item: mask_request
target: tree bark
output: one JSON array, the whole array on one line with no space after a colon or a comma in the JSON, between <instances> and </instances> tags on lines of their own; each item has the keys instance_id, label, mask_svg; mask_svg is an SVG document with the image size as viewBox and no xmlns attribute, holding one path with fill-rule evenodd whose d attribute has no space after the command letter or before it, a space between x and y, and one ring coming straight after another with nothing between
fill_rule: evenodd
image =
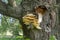
<instances>
[{"instance_id":1,"label":"tree bark","mask_svg":"<svg viewBox=\"0 0 60 40\"><path fill-rule=\"evenodd\" d=\"M23 2L21 4L24 9L22 10L24 10L23 13L25 13L21 15L23 16L28 12L32 12L33 14L33 11L32 11L34 7L41 5L48 5L44 3L48 3L49 6L46 7L48 7L48 11L47 12L44 16L43 18L43 22L41 24L42 30L33 30L35 29L28 30L26 26L26 25L23 24L23 22L21 23L23 27L24 36L28 37L32 40L49 40L50 35L54 35L55 32L52 30L56 30L54 29L56 22L56 15L57 17L55 10L57 9L53 9L52 6L57 3L56 2L55 0L23 0Z\"/></svg>"},{"instance_id":2,"label":"tree bark","mask_svg":"<svg viewBox=\"0 0 60 40\"><path fill-rule=\"evenodd\" d=\"M57 40L60 40L60 7L57 8L58 11L57 16L58 14L57 18L58 16L57 22L58 20L57 24L58 23L55 29L56 33L55 35L57 36ZM56 4L60 6L60 1L58 0L55 1L58 3Z\"/></svg>"},{"instance_id":3,"label":"tree bark","mask_svg":"<svg viewBox=\"0 0 60 40\"><path fill-rule=\"evenodd\" d=\"M20 18L22 10L22 7L20 6L13 7L5 3L0 0L0 14L1 14L12 17L18 19Z\"/></svg>"}]
</instances>

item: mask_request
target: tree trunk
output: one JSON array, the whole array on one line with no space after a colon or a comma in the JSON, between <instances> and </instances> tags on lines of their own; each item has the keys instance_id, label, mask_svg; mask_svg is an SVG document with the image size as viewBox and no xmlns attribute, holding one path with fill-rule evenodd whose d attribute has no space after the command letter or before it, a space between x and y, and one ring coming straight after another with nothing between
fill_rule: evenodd
<instances>
[{"instance_id":1,"label":"tree trunk","mask_svg":"<svg viewBox=\"0 0 60 40\"><path fill-rule=\"evenodd\" d=\"M20 16L22 16L20 20L20 24L21 23L23 28L23 32L24 36L31 39L32 40L49 40L50 35L53 34L54 36L54 31L53 30L55 26L56 20L56 15L57 17L55 10L57 9L53 9L52 6L52 5L56 4L56 1L54 0L23 0L21 4L23 9L22 13L24 13ZM46 13L43 18L43 22L41 24L42 29L41 30L29 29L31 30L27 29L27 27L24 23L23 25L22 18L26 13L27 15L27 12L32 12L33 14L33 8L37 6L42 5L47 5L48 4L50 7L46 6L48 7L48 11ZM46 4L46 3L47 3L47 4Z\"/></svg>"},{"instance_id":2,"label":"tree trunk","mask_svg":"<svg viewBox=\"0 0 60 40\"><path fill-rule=\"evenodd\" d=\"M58 22L58 18L57 14L58 16L56 9L54 5L56 4L56 0L22 0L21 5L20 6L16 5L17 4L13 2L16 0L11 1L13 0L9 0L8 2L9 4L10 5L6 4L0 0L0 10L1 14L12 17L19 19L20 22L22 26L23 32L25 38L30 38L32 40L49 40L49 37L52 35L57 35L57 33L55 32L57 32L56 28L59 29L57 28ZM34 9L33 11L34 7L42 5L45 5L47 8L48 9L46 13L43 17L43 20L41 24L42 29L41 30L33 29L29 29L31 30L27 29L27 26L23 23L22 18L23 16L27 14L27 12L33 13ZM11 4L11 2L12 2L12 3ZM15 4L15 5L14 6L14 4Z\"/></svg>"},{"instance_id":3,"label":"tree trunk","mask_svg":"<svg viewBox=\"0 0 60 40\"><path fill-rule=\"evenodd\" d=\"M56 31L57 40L60 40L60 7L58 7L57 11L58 9L58 15L57 13L58 16L57 22L58 20L57 24L58 23L55 29ZM58 6L59 4L60 6L60 0L56 0Z\"/></svg>"}]
</instances>

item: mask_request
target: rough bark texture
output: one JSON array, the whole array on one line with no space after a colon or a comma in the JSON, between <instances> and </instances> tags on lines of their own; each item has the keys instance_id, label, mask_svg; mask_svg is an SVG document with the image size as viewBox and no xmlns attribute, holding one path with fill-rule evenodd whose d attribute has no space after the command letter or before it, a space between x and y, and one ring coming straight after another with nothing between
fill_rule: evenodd
<instances>
[{"instance_id":1,"label":"rough bark texture","mask_svg":"<svg viewBox=\"0 0 60 40\"><path fill-rule=\"evenodd\" d=\"M10 4L14 4L10 2L10 1L12 1L12 0L9 0L9 3L10 5L4 3L0 0L0 12L1 12L1 14L19 19L20 22L23 28L23 33L25 38L27 38L27 37L30 38L31 40L49 40L49 37L50 35L54 35L57 32L55 29L56 27L55 27L55 24L58 24L56 23L57 20L56 20L57 19L56 9L54 9L53 5L56 4L56 0L22 0L22 2L21 2L20 6L17 5L15 8L13 5ZM25 24L23 24L22 18L24 15L27 14L27 12L30 12L33 13L34 10L33 10L33 8L40 5L46 5L47 8L48 10L45 15L43 16L43 22L41 24L42 29L41 30L37 30L37 29L31 29L29 30L29 29L27 29L27 26ZM57 26L57 25L56 25ZM56 32L55 31L56 31Z\"/></svg>"},{"instance_id":2,"label":"rough bark texture","mask_svg":"<svg viewBox=\"0 0 60 40\"><path fill-rule=\"evenodd\" d=\"M21 6L13 7L7 4L6 4L0 0L0 14L1 14L12 17L17 18L17 19L20 18L22 10Z\"/></svg>"},{"instance_id":3,"label":"rough bark texture","mask_svg":"<svg viewBox=\"0 0 60 40\"><path fill-rule=\"evenodd\" d=\"M58 9L58 15L57 13L58 17L58 18L57 22L58 20L57 24L58 23L55 29L56 31L57 40L60 40L60 8L59 6ZM60 0L56 0L58 6L59 5L60 6Z\"/></svg>"},{"instance_id":4,"label":"rough bark texture","mask_svg":"<svg viewBox=\"0 0 60 40\"><path fill-rule=\"evenodd\" d=\"M32 38L30 39L32 40L49 40L49 36L52 35L54 35L55 32L53 31L55 31L54 26L55 28L56 19L56 15L55 10L57 10L50 7L48 7L48 11L46 13L43 18L43 22L41 24L42 30L35 30L33 29L29 30L25 27L27 26L22 23L23 25L22 24L23 28L24 36ZM52 6L52 5L56 4L56 1L54 0L23 0L23 2L21 4L24 9L23 8L23 12L22 16L23 16L27 13L25 12L32 12L33 14L33 11L32 11L35 6L43 5L47 5L45 4L47 1L48 5ZM26 30L27 30L27 31L26 32Z\"/></svg>"}]
</instances>

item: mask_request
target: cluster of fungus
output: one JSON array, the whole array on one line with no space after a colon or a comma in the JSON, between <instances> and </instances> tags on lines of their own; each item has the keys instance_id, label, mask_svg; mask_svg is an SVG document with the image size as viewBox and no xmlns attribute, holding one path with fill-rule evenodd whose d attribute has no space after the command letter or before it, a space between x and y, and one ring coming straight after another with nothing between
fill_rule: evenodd
<instances>
[{"instance_id":1,"label":"cluster of fungus","mask_svg":"<svg viewBox=\"0 0 60 40\"><path fill-rule=\"evenodd\" d=\"M28 25L32 24L35 28L40 29L41 29L39 26L38 19L34 16L36 15L30 14L28 14L24 16L23 19L24 24Z\"/></svg>"}]
</instances>

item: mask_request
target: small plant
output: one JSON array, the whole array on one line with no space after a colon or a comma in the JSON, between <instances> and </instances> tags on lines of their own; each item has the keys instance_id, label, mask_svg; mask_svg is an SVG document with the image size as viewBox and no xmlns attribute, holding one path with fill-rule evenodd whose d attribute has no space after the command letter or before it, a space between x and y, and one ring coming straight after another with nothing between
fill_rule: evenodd
<instances>
[{"instance_id":1,"label":"small plant","mask_svg":"<svg viewBox=\"0 0 60 40\"><path fill-rule=\"evenodd\" d=\"M53 35L51 35L49 39L50 40L57 40L55 36Z\"/></svg>"}]
</instances>

